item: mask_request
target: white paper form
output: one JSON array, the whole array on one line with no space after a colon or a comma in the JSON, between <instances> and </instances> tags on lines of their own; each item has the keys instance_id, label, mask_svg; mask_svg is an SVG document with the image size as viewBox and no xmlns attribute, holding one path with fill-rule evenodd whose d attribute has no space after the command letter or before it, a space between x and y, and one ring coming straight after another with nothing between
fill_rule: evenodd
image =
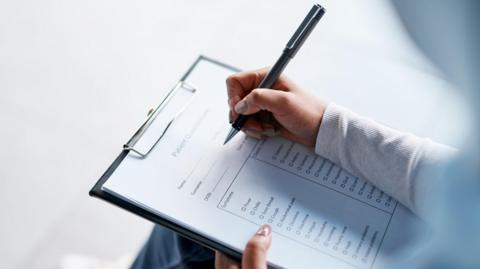
<instances>
[{"instance_id":1,"label":"white paper form","mask_svg":"<svg viewBox=\"0 0 480 269\"><path fill-rule=\"evenodd\" d=\"M103 186L105 190L210 238L241 251L260 224L269 223L273 229L273 242L268 261L273 265L290 268L371 268L385 263L389 250L406 240L401 229L403 221L414 218L392 198L366 181L351 174L316 154L310 149L278 137L260 141L239 134L225 146L221 145L230 127L227 118L228 113L225 79L232 71L208 61L201 61L188 77L187 82L196 86L198 90L191 102L180 117L176 119L162 140L145 160L127 157ZM153 135L147 135L147 139L155 139Z\"/></svg>"}]
</instances>

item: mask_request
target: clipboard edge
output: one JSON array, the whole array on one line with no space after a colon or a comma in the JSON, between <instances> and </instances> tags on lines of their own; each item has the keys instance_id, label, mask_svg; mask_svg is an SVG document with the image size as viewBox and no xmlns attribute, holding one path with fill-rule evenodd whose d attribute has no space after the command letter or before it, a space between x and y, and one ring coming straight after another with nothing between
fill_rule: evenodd
<instances>
[{"instance_id":1,"label":"clipboard edge","mask_svg":"<svg viewBox=\"0 0 480 269\"><path fill-rule=\"evenodd\" d=\"M235 259L240 260L242 255L242 253L235 250L213 240L207 237L187 229L172 221L163 218L147 210L132 204L127 201L110 194L102 190L101 188L118 166L128 154L128 150L123 150L90 191L89 194L92 197L98 198L147 220L150 221L156 225L160 225L178 234L183 237L212 250L218 250Z\"/></svg>"},{"instance_id":2,"label":"clipboard edge","mask_svg":"<svg viewBox=\"0 0 480 269\"><path fill-rule=\"evenodd\" d=\"M198 233L194 232L166 219L162 218L151 212L112 195L106 192L101 189L103 185L110 177L116 169L129 153L129 150L122 150L112 163L97 181L88 193L92 197L98 198L154 223L160 225L177 233L181 236L210 249L220 251L233 258L239 260L241 259L242 253L213 240ZM229 69L235 72L239 72L242 70L224 63L202 55L199 55L195 61L190 66L181 78L180 81L186 80L191 73L201 61L207 61Z\"/></svg>"}]
</instances>

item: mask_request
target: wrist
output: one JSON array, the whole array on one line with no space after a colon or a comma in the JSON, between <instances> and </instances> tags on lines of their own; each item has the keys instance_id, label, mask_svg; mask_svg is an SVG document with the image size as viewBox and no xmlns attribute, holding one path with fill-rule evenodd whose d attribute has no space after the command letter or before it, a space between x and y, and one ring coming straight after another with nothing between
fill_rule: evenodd
<instances>
[{"instance_id":1,"label":"wrist","mask_svg":"<svg viewBox=\"0 0 480 269\"><path fill-rule=\"evenodd\" d=\"M317 106L316 116L312 118L314 118L315 119L313 124L311 145L315 148L317 141L325 113L329 104L325 102L319 101Z\"/></svg>"},{"instance_id":2,"label":"wrist","mask_svg":"<svg viewBox=\"0 0 480 269\"><path fill-rule=\"evenodd\" d=\"M332 142L339 136L340 120L342 112L341 108L334 103L330 103L325 106L324 114L323 112L321 123L318 130L317 134L314 148L316 153L324 157L330 158L331 152L335 150L332 146Z\"/></svg>"}]
</instances>

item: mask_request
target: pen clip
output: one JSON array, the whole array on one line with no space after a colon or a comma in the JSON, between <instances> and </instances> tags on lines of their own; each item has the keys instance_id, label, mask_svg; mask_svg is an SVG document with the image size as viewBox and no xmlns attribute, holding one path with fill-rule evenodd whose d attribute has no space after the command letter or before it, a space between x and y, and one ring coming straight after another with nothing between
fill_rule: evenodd
<instances>
[{"instance_id":1,"label":"pen clip","mask_svg":"<svg viewBox=\"0 0 480 269\"><path fill-rule=\"evenodd\" d=\"M318 22L325 13L325 9L321 5L315 4L311 9L287 44L285 50L290 53L290 57L293 57L299 49L315 27Z\"/></svg>"}]
</instances>

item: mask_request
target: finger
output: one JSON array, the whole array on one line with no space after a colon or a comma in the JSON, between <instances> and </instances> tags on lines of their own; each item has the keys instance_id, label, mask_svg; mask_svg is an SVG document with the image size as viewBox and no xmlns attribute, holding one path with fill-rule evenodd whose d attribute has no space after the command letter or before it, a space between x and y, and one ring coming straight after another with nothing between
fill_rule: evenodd
<instances>
[{"instance_id":1,"label":"finger","mask_svg":"<svg viewBox=\"0 0 480 269\"><path fill-rule=\"evenodd\" d=\"M227 87L228 99L228 103L229 107L232 112L232 116L235 120L238 116L234 109L235 105L249 93L253 89L258 85L266 74L268 70L267 68L257 70L240 72L232 75L228 77L226 81Z\"/></svg>"},{"instance_id":2,"label":"finger","mask_svg":"<svg viewBox=\"0 0 480 269\"><path fill-rule=\"evenodd\" d=\"M267 252L270 247L271 243L271 227L266 224L261 226L254 236L249 240L244 251L242 258L242 269L267 269Z\"/></svg>"},{"instance_id":3,"label":"finger","mask_svg":"<svg viewBox=\"0 0 480 269\"><path fill-rule=\"evenodd\" d=\"M240 269L240 263L229 258L221 252L215 251L215 268L218 269Z\"/></svg>"},{"instance_id":4,"label":"finger","mask_svg":"<svg viewBox=\"0 0 480 269\"><path fill-rule=\"evenodd\" d=\"M243 130L244 133L249 136L259 140L263 140L264 139L268 137L259 132L250 130Z\"/></svg>"},{"instance_id":5,"label":"finger","mask_svg":"<svg viewBox=\"0 0 480 269\"><path fill-rule=\"evenodd\" d=\"M243 129L248 130L255 131L260 133L264 131L262 123L252 117L250 118L249 118L242 128L243 131Z\"/></svg>"},{"instance_id":6,"label":"finger","mask_svg":"<svg viewBox=\"0 0 480 269\"><path fill-rule=\"evenodd\" d=\"M255 117L250 117L247 121L242 128L242 132L243 131L248 135L254 137L258 139L263 139L268 137L270 133L272 133L273 129L273 125L267 124L264 123L260 121Z\"/></svg>"},{"instance_id":7,"label":"finger","mask_svg":"<svg viewBox=\"0 0 480 269\"><path fill-rule=\"evenodd\" d=\"M245 132L249 135L254 137L258 139L264 139L264 138L276 136L281 134L280 130L278 129L281 127L277 127L272 124L268 123L264 123L254 119L249 119L245 124L242 129Z\"/></svg>"},{"instance_id":8,"label":"finger","mask_svg":"<svg viewBox=\"0 0 480 269\"><path fill-rule=\"evenodd\" d=\"M270 68L268 67L257 69L258 70L240 72L229 76L226 81L227 87L228 98L230 104L230 100L239 97L239 99L237 102L245 96L251 91L259 86L259 85L263 79L267 74ZM289 91L294 90L295 86L293 82L288 79L285 75L281 75L270 88L283 91Z\"/></svg>"},{"instance_id":9,"label":"finger","mask_svg":"<svg viewBox=\"0 0 480 269\"><path fill-rule=\"evenodd\" d=\"M250 136L257 139L263 139L267 137L263 135L264 130L263 127L263 126L260 122L254 119L249 119L242 128L242 131L249 136Z\"/></svg>"},{"instance_id":10,"label":"finger","mask_svg":"<svg viewBox=\"0 0 480 269\"><path fill-rule=\"evenodd\" d=\"M232 75L228 77L226 81L227 87L227 91L229 100L239 96L239 100L241 99L260 84L261 81L268 71L268 68L263 68L257 70L240 72Z\"/></svg>"},{"instance_id":11,"label":"finger","mask_svg":"<svg viewBox=\"0 0 480 269\"><path fill-rule=\"evenodd\" d=\"M255 113L261 110L267 110L275 114L280 115L285 113L285 109L289 107L291 102L292 94L287 92L269 89L255 89L239 102L235 105L234 109L236 113L241 114L247 115Z\"/></svg>"}]
</instances>

